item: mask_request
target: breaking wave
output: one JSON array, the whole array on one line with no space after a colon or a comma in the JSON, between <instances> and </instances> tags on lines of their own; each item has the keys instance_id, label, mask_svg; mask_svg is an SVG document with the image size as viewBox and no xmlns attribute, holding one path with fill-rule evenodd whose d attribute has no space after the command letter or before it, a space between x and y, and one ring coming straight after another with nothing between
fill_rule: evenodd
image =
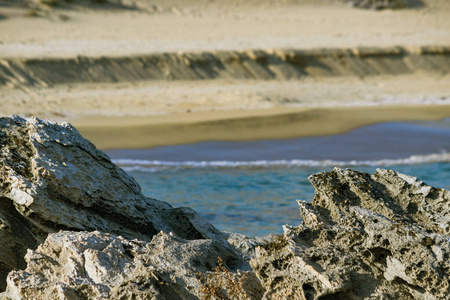
<instances>
[{"instance_id":1,"label":"breaking wave","mask_svg":"<svg viewBox=\"0 0 450 300\"><path fill-rule=\"evenodd\" d=\"M338 160L304 160L300 159L288 160L267 160L245 161L183 161L179 162L171 161L149 160L125 159L116 159L112 161L126 171L155 172L159 170L176 169L234 169L238 168L245 169L272 168L312 167L346 167L363 166L382 167L400 165L410 165L443 162L450 162L450 153L438 153L440 154L419 155L415 155L405 158L393 159L340 161Z\"/></svg>"}]
</instances>

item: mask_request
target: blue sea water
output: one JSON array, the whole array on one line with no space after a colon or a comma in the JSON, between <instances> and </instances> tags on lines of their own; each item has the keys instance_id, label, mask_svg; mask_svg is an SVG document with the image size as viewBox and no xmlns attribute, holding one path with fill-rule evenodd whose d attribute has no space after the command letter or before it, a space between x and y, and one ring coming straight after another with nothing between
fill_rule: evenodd
<instances>
[{"instance_id":1,"label":"blue sea water","mask_svg":"<svg viewBox=\"0 0 450 300\"><path fill-rule=\"evenodd\" d=\"M450 119L435 122L385 123L359 128L344 134L331 136L295 139L239 142L220 142L214 141L188 145L170 146L138 150L122 149L107 152L111 158L137 180L146 196L166 201L175 206L187 206L191 207L221 230L241 233L253 236L264 236L271 233L281 233L283 224L297 225L301 222L296 199L311 201L314 197L314 189L307 179L309 175L319 172L332 170L333 167L350 168L372 173L378 168L387 168L417 177L428 184L438 187L450 189Z\"/></svg>"}]
</instances>

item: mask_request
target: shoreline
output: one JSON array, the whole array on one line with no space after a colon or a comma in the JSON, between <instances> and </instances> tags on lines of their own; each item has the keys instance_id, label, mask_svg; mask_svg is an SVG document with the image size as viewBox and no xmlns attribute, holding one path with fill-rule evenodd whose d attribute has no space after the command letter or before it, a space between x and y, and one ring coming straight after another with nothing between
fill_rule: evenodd
<instances>
[{"instance_id":1,"label":"shoreline","mask_svg":"<svg viewBox=\"0 0 450 300\"><path fill-rule=\"evenodd\" d=\"M439 105L391 106L386 105L382 106L315 108L278 108L262 110L236 111L196 112L191 113L141 117L137 116L121 117L91 116L78 119L71 122L80 132L84 136L95 144L99 149L106 150L130 148L128 149L150 148L158 146L187 144L205 141L245 141L271 139L281 139L301 137L323 136L343 133L362 126L393 121L406 121L439 120L450 116L450 105Z\"/></svg>"}]
</instances>

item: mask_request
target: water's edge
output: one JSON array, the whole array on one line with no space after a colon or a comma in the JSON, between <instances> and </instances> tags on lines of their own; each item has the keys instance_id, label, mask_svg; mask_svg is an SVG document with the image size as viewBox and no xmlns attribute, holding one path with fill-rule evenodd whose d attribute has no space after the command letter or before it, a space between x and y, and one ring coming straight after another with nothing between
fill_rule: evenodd
<instances>
[{"instance_id":1,"label":"water's edge","mask_svg":"<svg viewBox=\"0 0 450 300\"><path fill-rule=\"evenodd\" d=\"M315 191L306 178L313 173L332 170L334 166L349 167L370 173L381 167L412 175L432 186L450 189L450 120L437 122L387 123L364 127L342 135L326 137L250 142L210 142L188 145L161 147L153 149L124 150L109 152L114 162L118 164L136 179L146 196L168 201L175 206L187 206L191 207L221 230L241 233L253 236L263 236L270 233L281 233L281 226L285 224L298 225L300 220L296 199L312 201ZM298 155L297 159L288 159Z\"/></svg>"}]
</instances>

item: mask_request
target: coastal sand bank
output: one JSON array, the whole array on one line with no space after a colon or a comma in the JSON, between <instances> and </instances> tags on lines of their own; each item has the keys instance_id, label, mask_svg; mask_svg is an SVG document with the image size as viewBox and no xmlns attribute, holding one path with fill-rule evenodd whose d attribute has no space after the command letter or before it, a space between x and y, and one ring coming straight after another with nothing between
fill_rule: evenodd
<instances>
[{"instance_id":1,"label":"coastal sand bank","mask_svg":"<svg viewBox=\"0 0 450 300\"><path fill-rule=\"evenodd\" d=\"M90 116L72 122L84 136L103 149L128 148L145 148L157 146L199 142L209 140L228 140L232 141L286 138L338 134L365 125L391 121L438 120L449 116L450 105L412 106L402 105L398 106L322 108L301 108L297 109L285 108L266 110L206 112L197 112L186 114L173 114L165 116L139 117L112 117Z\"/></svg>"},{"instance_id":2,"label":"coastal sand bank","mask_svg":"<svg viewBox=\"0 0 450 300\"><path fill-rule=\"evenodd\" d=\"M217 79L234 80L295 80L306 76L317 77L355 76L362 77L381 75L399 75L425 73L444 75L450 73L450 46L437 46L403 47L364 47L348 48L284 49L202 52L164 53L136 56L108 57L44 58L21 59L13 58L4 58L0 60L0 84L15 87L20 85L35 86L49 86L63 84L117 82L136 82L146 80L213 80Z\"/></svg>"}]
</instances>

